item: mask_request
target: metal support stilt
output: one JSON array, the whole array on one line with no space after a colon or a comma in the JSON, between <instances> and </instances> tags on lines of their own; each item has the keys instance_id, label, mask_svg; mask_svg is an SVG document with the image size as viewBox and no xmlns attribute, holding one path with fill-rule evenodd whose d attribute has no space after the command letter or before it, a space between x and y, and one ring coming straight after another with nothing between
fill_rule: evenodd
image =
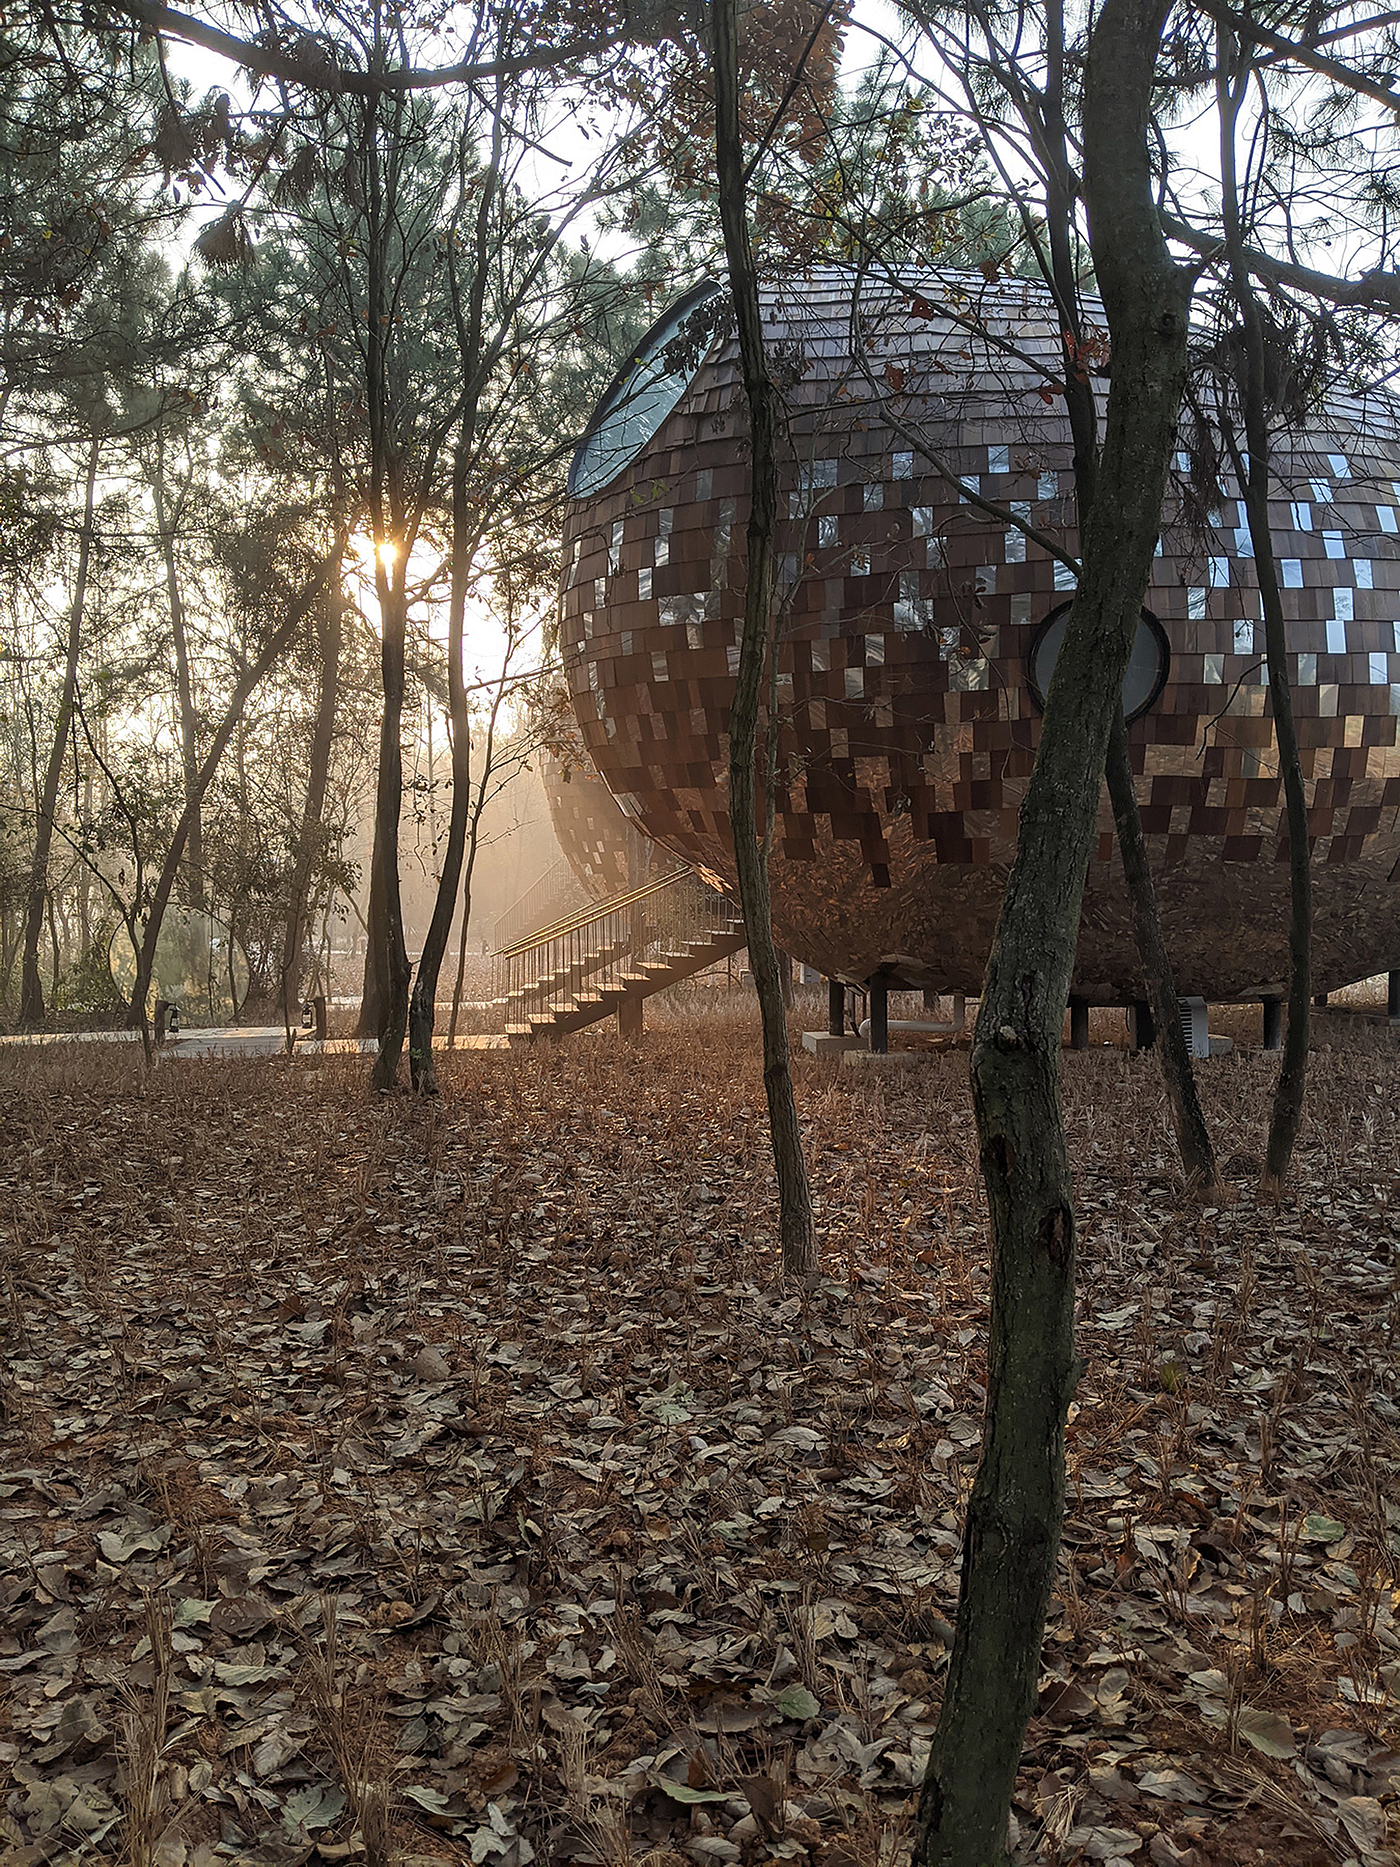
<instances>
[{"instance_id":1,"label":"metal support stilt","mask_svg":"<svg viewBox=\"0 0 1400 1867\"><path fill-rule=\"evenodd\" d=\"M1262 1000L1263 1016L1263 1049L1267 1052L1276 1052L1282 1049L1283 1041L1283 1000L1277 997L1270 997Z\"/></svg>"},{"instance_id":2,"label":"metal support stilt","mask_svg":"<svg viewBox=\"0 0 1400 1867\"><path fill-rule=\"evenodd\" d=\"M845 1034L845 986L838 980L828 979L828 1031L830 1035L839 1037Z\"/></svg>"},{"instance_id":3,"label":"metal support stilt","mask_svg":"<svg viewBox=\"0 0 1400 1867\"><path fill-rule=\"evenodd\" d=\"M871 1053L883 1054L888 1052L888 985L884 978L878 975L869 982L870 1034L869 1041Z\"/></svg>"},{"instance_id":4,"label":"metal support stilt","mask_svg":"<svg viewBox=\"0 0 1400 1867\"><path fill-rule=\"evenodd\" d=\"M1069 998L1070 1034L1070 1048L1076 1051L1087 1051L1089 1047L1089 1006L1087 1001L1079 996L1073 995Z\"/></svg>"}]
</instances>

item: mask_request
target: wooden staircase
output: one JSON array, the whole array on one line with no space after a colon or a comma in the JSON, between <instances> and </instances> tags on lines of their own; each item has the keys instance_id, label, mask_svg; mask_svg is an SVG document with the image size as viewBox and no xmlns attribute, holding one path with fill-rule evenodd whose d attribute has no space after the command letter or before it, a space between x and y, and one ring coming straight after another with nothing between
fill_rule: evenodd
<instances>
[{"instance_id":1,"label":"wooden staircase","mask_svg":"<svg viewBox=\"0 0 1400 1867\"><path fill-rule=\"evenodd\" d=\"M640 1032L644 999L702 971L745 947L743 924L736 907L684 867L532 935L497 953L495 996L504 1003L506 1036L513 1047L565 1034L615 1014L624 1033Z\"/></svg>"},{"instance_id":2,"label":"wooden staircase","mask_svg":"<svg viewBox=\"0 0 1400 1867\"><path fill-rule=\"evenodd\" d=\"M493 950L499 953L525 941L537 932L562 922L566 917L584 911L588 905L585 891L562 856L496 919L492 933Z\"/></svg>"}]
</instances>

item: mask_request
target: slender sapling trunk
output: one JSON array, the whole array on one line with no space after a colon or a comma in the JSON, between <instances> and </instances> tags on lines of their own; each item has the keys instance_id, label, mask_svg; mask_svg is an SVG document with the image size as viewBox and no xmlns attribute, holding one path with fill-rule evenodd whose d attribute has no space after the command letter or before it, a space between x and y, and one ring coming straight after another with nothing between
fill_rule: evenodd
<instances>
[{"instance_id":1,"label":"slender sapling trunk","mask_svg":"<svg viewBox=\"0 0 1400 1867\"><path fill-rule=\"evenodd\" d=\"M339 671L343 627L339 564L333 572L320 633L320 679L300 833L294 864L281 962L281 994L284 1025L289 1035L294 1027L300 993L302 951L306 938L311 877L320 841L339 693Z\"/></svg>"},{"instance_id":2,"label":"slender sapling trunk","mask_svg":"<svg viewBox=\"0 0 1400 1867\"><path fill-rule=\"evenodd\" d=\"M1121 703L1115 710L1105 771L1137 945L1158 1035L1155 1047L1175 1131L1188 1192L1208 1199L1218 1188L1215 1156L1179 1019L1173 973L1164 935L1134 783ZM1080 316L1079 283L1071 239L1075 194L1070 165L1063 90L1065 48L1061 0L1048 0L1046 16L1048 80L1043 104L1046 183L1046 224L1051 280L1061 315L1064 400L1071 427L1076 501L1082 535L1094 499L1098 467L1098 418L1095 394L1084 365L1084 335Z\"/></svg>"},{"instance_id":3,"label":"slender sapling trunk","mask_svg":"<svg viewBox=\"0 0 1400 1867\"><path fill-rule=\"evenodd\" d=\"M48 872L59 789L71 728L92 544L95 489L101 443L95 434L90 441L84 484L84 513L80 534L73 597L69 612L64 675L53 738L39 801L28 891L22 959L20 1027L33 1027L43 1022L45 1011L43 989L39 969L39 947L43 931L48 890Z\"/></svg>"},{"instance_id":4,"label":"slender sapling trunk","mask_svg":"<svg viewBox=\"0 0 1400 1867\"><path fill-rule=\"evenodd\" d=\"M1106 770L1121 860L1132 909L1134 929L1156 1035L1155 1042L1189 1194L1202 1200L1214 1197L1220 1188L1212 1139L1201 1107L1179 1011L1171 965L1162 930L1149 858L1136 799L1126 726L1120 700L1111 729Z\"/></svg>"},{"instance_id":5,"label":"slender sapling trunk","mask_svg":"<svg viewBox=\"0 0 1400 1867\"><path fill-rule=\"evenodd\" d=\"M1271 450L1266 391L1265 329L1262 311L1245 261L1235 157L1236 122L1249 76L1249 63L1234 36L1222 29L1219 38L1217 89L1221 122L1222 204L1230 276L1243 327L1243 356L1237 387L1245 428L1246 458L1233 446L1259 582L1271 703L1284 791L1288 836L1290 892L1288 1012L1283 1051L1273 1097L1261 1189L1266 1196L1277 1198L1286 1180L1303 1114L1310 1032L1312 925L1311 854L1305 789L1287 666L1287 632L1268 510Z\"/></svg>"},{"instance_id":6,"label":"slender sapling trunk","mask_svg":"<svg viewBox=\"0 0 1400 1867\"><path fill-rule=\"evenodd\" d=\"M740 899L743 908L750 964L762 1016L764 1077L780 1203L780 1237L784 1274L808 1277L815 1271L817 1254L809 1188L790 1069L788 1035L777 953L772 934L768 871L757 818L755 772L758 717L765 665L772 650L771 621L777 505L777 396L765 355L756 267L750 241L739 117L739 74L735 0L713 0L712 18L718 196L745 390L750 413L751 499L747 530L747 587L735 693L729 721L729 807Z\"/></svg>"}]
</instances>

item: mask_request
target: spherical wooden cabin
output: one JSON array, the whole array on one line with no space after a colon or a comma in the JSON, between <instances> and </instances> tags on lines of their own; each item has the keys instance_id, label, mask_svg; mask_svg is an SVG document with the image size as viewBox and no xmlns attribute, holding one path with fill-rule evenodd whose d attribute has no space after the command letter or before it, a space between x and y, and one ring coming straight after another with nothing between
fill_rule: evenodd
<instances>
[{"instance_id":1,"label":"spherical wooden cabin","mask_svg":"<svg viewBox=\"0 0 1400 1867\"><path fill-rule=\"evenodd\" d=\"M542 757L541 776L552 828L570 869L591 898L602 903L650 879L657 857L663 866L674 866L674 860L659 850L624 814L580 744L578 751L547 752Z\"/></svg>"},{"instance_id":2,"label":"spherical wooden cabin","mask_svg":"<svg viewBox=\"0 0 1400 1867\"><path fill-rule=\"evenodd\" d=\"M779 725L772 892L780 942L834 978L970 992L978 989L1016 836L1069 579L1046 549L955 491L927 458L931 452L968 490L1075 549L1070 441L1054 386L1059 328L1044 293L1031 284L945 274L853 295L852 275L831 269L768 293L764 318L791 419L783 469L776 694ZM733 338L706 339L703 293L663 317L603 399L571 469L563 602L564 663L586 748L625 814L685 861L732 884L726 730L742 615L748 494L747 421ZM1284 807L1265 675L1257 577L1239 500L1230 496L1202 535L1188 530L1173 492L1125 695L1137 789L1179 992L1218 1000L1279 995L1286 979L1287 873ZM1315 861L1315 986L1320 992L1400 964L1400 483L1393 404L1344 400L1280 462L1272 516L1285 593ZM1106 795L1086 889L1073 992L1093 1004L1131 1003L1143 990Z\"/></svg>"}]
</instances>

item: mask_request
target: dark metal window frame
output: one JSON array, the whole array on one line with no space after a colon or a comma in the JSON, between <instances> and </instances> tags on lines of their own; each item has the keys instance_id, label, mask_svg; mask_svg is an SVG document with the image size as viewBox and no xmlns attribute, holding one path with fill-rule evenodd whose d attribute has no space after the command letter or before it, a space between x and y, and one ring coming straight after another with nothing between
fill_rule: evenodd
<instances>
[{"instance_id":1,"label":"dark metal window frame","mask_svg":"<svg viewBox=\"0 0 1400 1867\"><path fill-rule=\"evenodd\" d=\"M1146 625L1155 640L1159 652L1157 674L1150 692L1146 699L1125 717L1129 724L1144 716L1159 700L1169 678L1172 658L1170 643L1159 618L1144 606L1140 613L1141 623ZM1038 709L1043 713L1046 699L1035 676L1036 658L1044 638L1053 626L1067 615L1073 605L1071 599L1053 607L1036 627L1025 655L1025 670L1027 686Z\"/></svg>"}]
</instances>

